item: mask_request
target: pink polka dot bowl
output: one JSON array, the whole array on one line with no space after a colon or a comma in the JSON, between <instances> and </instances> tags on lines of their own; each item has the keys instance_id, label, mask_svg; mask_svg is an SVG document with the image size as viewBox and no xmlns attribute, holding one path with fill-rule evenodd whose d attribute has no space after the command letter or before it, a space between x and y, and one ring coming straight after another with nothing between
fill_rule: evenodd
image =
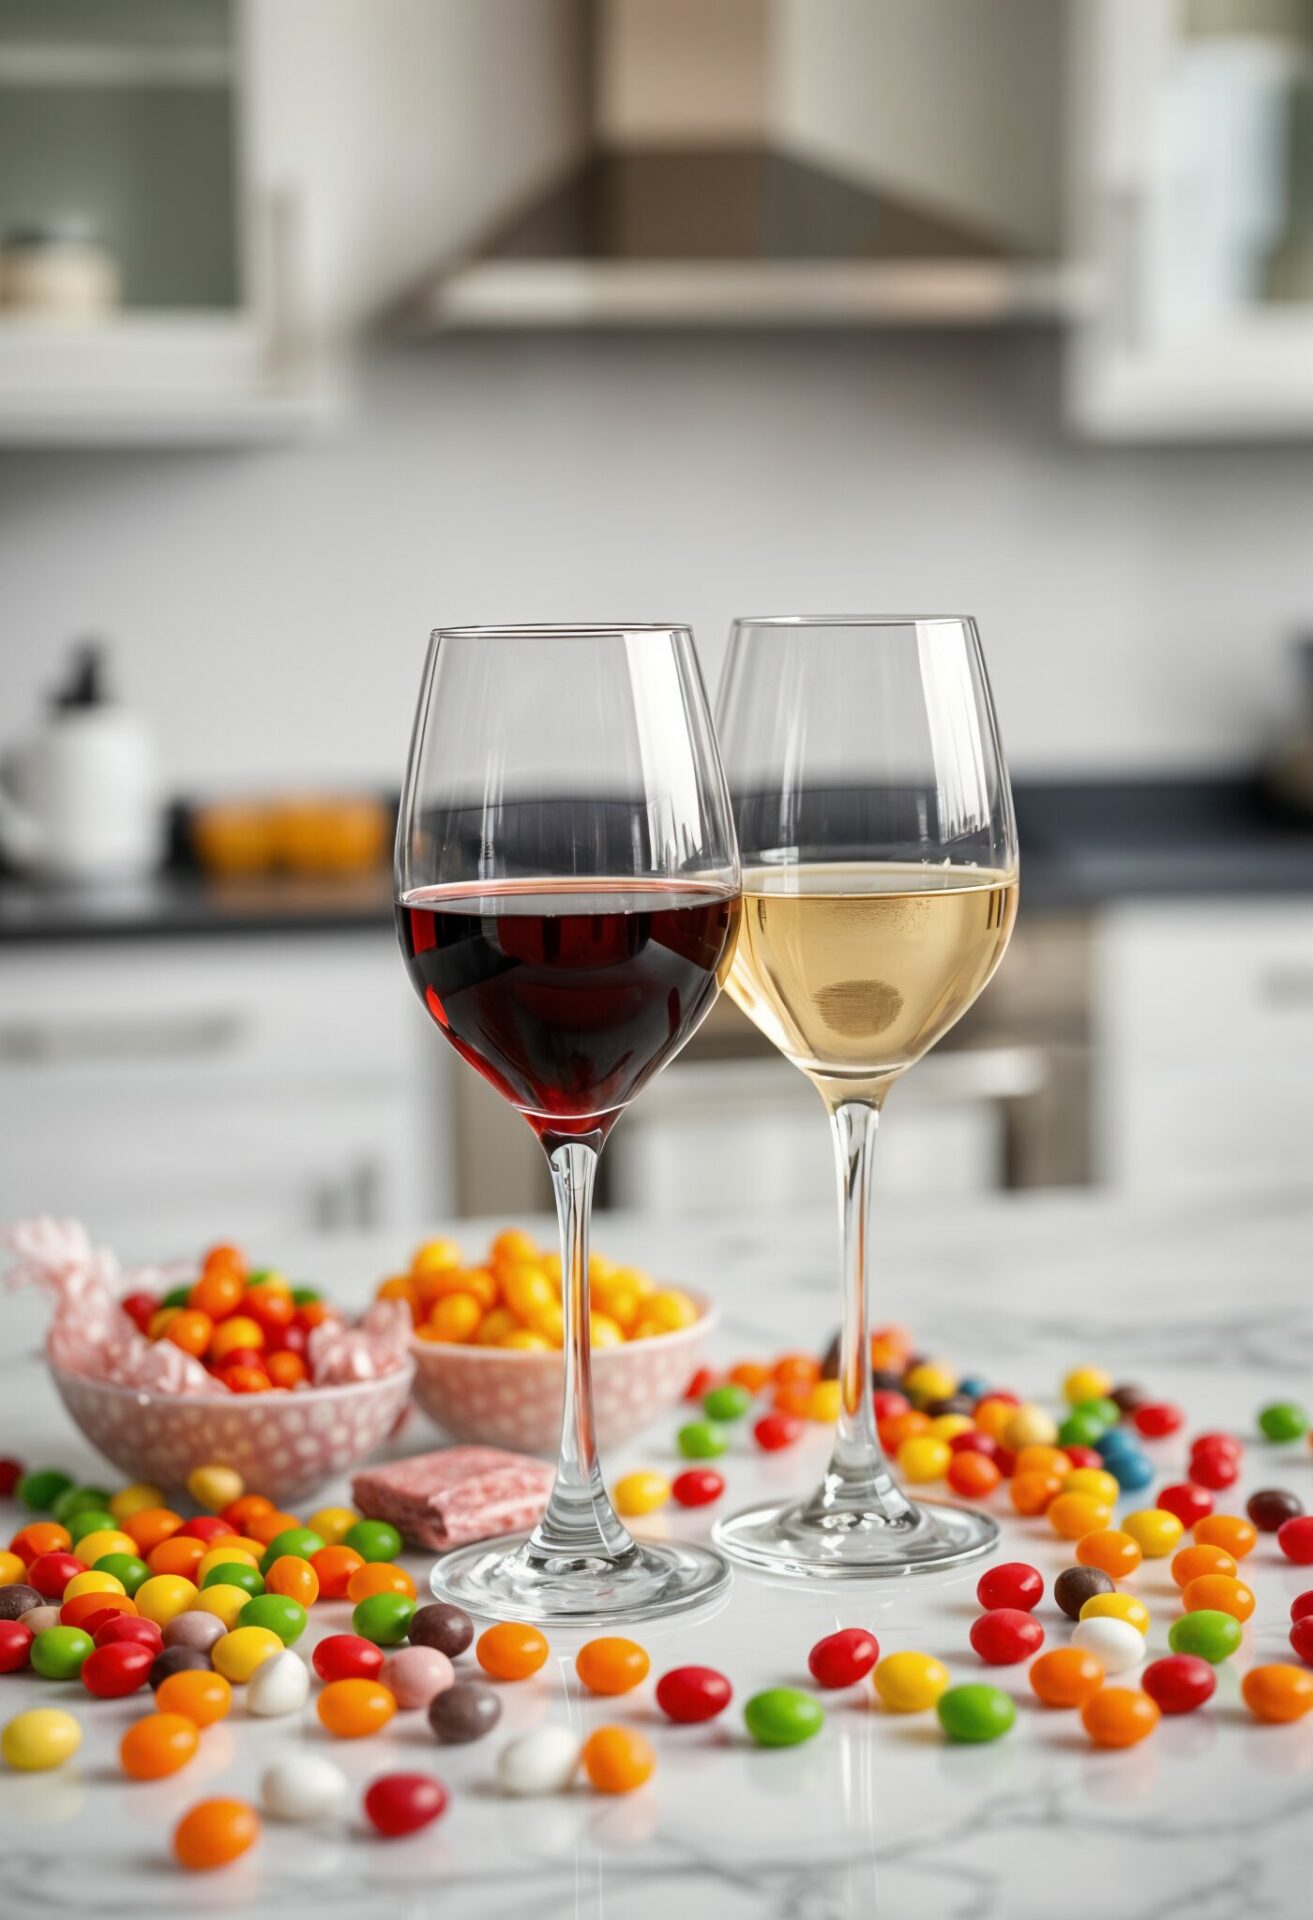
<instances>
[{"instance_id":1,"label":"pink polka dot bowl","mask_svg":"<svg viewBox=\"0 0 1313 1920\"><path fill-rule=\"evenodd\" d=\"M129 1477L168 1489L182 1487L194 1467L224 1463L241 1473L248 1492L263 1494L283 1507L302 1498L327 1482L356 1468L397 1430L407 1413L414 1369L411 1363L374 1379L294 1391L236 1395L224 1390L210 1394L168 1395L99 1380L49 1364L50 1375L70 1415L94 1447Z\"/></svg>"},{"instance_id":2,"label":"pink polka dot bowl","mask_svg":"<svg viewBox=\"0 0 1313 1920\"><path fill-rule=\"evenodd\" d=\"M564 1371L562 1353L416 1340L410 1347L416 1363L415 1398L425 1414L452 1438L554 1457L559 1439ZM699 1308L699 1318L685 1329L592 1350L593 1394L599 1444L606 1448L629 1440L680 1399L701 1360L705 1342L720 1316L705 1297L686 1289Z\"/></svg>"}]
</instances>

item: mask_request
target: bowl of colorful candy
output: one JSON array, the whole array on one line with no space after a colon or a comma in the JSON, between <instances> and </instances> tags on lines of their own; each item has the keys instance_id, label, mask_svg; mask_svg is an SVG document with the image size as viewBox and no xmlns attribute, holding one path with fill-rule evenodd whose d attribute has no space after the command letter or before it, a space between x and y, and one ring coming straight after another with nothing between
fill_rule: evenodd
<instances>
[{"instance_id":1,"label":"bowl of colorful candy","mask_svg":"<svg viewBox=\"0 0 1313 1920\"><path fill-rule=\"evenodd\" d=\"M392 1303L378 1302L353 1324L312 1288L296 1288L275 1269L250 1269L237 1248L219 1245L188 1266L123 1273L111 1253L94 1248L81 1225L44 1219L23 1223L8 1236L19 1260L11 1279L43 1285L55 1299L45 1350L51 1378L73 1420L102 1455L132 1477L175 1489L198 1467L215 1463L238 1470L250 1490L278 1502L299 1498L328 1479L355 1468L396 1430L407 1410L413 1374L410 1313Z\"/></svg>"},{"instance_id":2,"label":"bowl of colorful candy","mask_svg":"<svg viewBox=\"0 0 1313 1920\"><path fill-rule=\"evenodd\" d=\"M563 1373L560 1260L519 1229L497 1234L482 1261L469 1265L454 1240L433 1240L418 1248L407 1271L382 1281L377 1304L403 1301L414 1323L415 1398L427 1416L453 1437L542 1454L554 1453L559 1435ZM627 1441L682 1396L718 1316L706 1297L682 1288L660 1285L645 1273L595 1254L590 1259L593 1394L599 1444L607 1446Z\"/></svg>"}]
</instances>

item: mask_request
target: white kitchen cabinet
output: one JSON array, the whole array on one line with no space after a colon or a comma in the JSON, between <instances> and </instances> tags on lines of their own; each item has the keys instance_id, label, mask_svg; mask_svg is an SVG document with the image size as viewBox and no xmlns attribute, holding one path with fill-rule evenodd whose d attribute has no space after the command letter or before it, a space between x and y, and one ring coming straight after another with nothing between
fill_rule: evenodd
<instances>
[{"instance_id":1,"label":"white kitchen cabinet","mask_svg":"<svg viewBox=\"0 0 1313 1920\"><path fill-rule=\"evenodd\" d=\"M0 953L0 1111L6 1116L0 1166L0 1222L41 1211L82 1217L96 1239L136 1258L186 1255L218 1237L237 1237L258 1257L276 1261L279 1237L313 1228L405 1227L449 1208L446 1063L404 981L390 936L381 930L337 935L240 936L10 949Z\"/></svg>"},{"instance_id":2,"label":"white kitchen cabinet","mask_svg":"<svg viewBox=\"0 0 1313 1920\"><path fill-rule=\"evenodd\" d=\"M1313 907L1307 901L1233 897L1226 900L1116 906L1101 914L1096 932L1094 975L1095 1175L1120 1187L1145 1191L1224 1190L1229 1186L1309 1188L1313 1176Z\"/></svg>"}]
</instances>

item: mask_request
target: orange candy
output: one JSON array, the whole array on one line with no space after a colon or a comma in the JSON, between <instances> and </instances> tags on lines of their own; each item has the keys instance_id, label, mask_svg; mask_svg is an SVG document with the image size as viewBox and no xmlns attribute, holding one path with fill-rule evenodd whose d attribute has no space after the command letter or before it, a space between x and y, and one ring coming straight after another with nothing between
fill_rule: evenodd
<instances>
[{"instance_id":1,"label":"orange candy","mask_svg":"<svg viewBox=\"0 0 1313 1920\"><path fill-rule=\"evenodd\" d=\"M175 1829L173 1839L174 1852L181 1865L187 1869L202 1871L224 1866L248 1851L261 1834L261 1822L258 1813L248 1803L235 1799L216 1797L196 1804L182 1818Z\"/></svg>"},{"instance_id":2,"label":"orange candy","mask_svg":"<svg viewBox=\"0 0 1313 1920\"><path fill-rule=\"evenodd\" d=\"M232 1689L226 1678L218 1672L200 1669L187 1669L172 1674L160 1684L155 1694L156 1708L160 1714L181 1716L202 1729L227 1716L232 1705Z\"/></svg>"},{"instance_id":3,"label":"orange candy","mask_svg":"<svg viewBox=\"0 0 1313 1920\"><path fill-rule=\"evenodd\" d=\"M777 1359L771 1370L771 1377L776 1385L811 1386L820 1378L820 1363L813 1355L795 1352L786 1354Z\"/></svg>"},{"instance_id":4,"label":"orange candy","mask_svg":"<svg viewBox=\"0 0 1313 1920\"><path fill-rule=\"evenodd\" d=\"M537 1628L523 1623L505 1622L489 1628L478 1639L475 1650L478 1663L491 1677L505 1681L517 1681L531 1676L543 1666L548 1656L549 1648L547 1640Z\"/></svg>"},{"instance_id":5,"label":"orange candy","mask_svg":"<svg viewBox=\"0 0 1313 1920\"><path fill-rule=\"evenodd\" d=\"M1274 1663L1253 1668L1245 1674L1242 1683L1242 1695L1249 1710L1261 1721L1272 1723L1287 1723L1301 1718L1313 1709L1313 1671L1286 1663Z\"/></svg>"},{"instance_id":6,"label":"orange candy","mask_svg":"<svg viewBox=\"0 0 1313 1920\"><path fill-rule=\"evenodd\" d=\"M607 1726L596 1729L585 1742L582 1752L582 1763L590 1783L599 1791L610 1794L623 1794L634 1790L650 1779L655 1769L656 1757L650 1744L639 1732L627 1727Z\"/></svg>"},{"instance_id":7,"label":"orange candy","mask_svg":"<svg viewBox=\"0 0 1313 1920\"><path fill-rule=\"evenodd\" d=\"M1108 1531L1112 1508L1088 1494L1075 1493L1061 1493L1048 1504L1045 1510L1046 1516L1055 1533L1062 1539L1079 1541L1091 1534Z\"/></svg>"},{"instance_id":8,"label":"orange candy","mask_svg":"<svg viewBox=\"0 0 1313 1920\"><path fill-rule=\"evenodd\" d=\"M798 1418L805 1419L809 1417L811 1389L807 1383L786 1381L775 1385L771 1403L775 1410L791 1414Z\"/></svg>"},{"instance_id":9,"label":"orange candy","mask_svg":"<svg viewBox=\"0 0 1313 1920\"><path fill-rule=\"evenodd\" d=\"M355 1604L377 1593L398 1593L412 1599L417 1597L415 1583L407 1571L391 1563L375 1562L360 1565L349 1577L346 1595Z\"/></svg>"},{"instance_id":10,"label":"orange candy","mask_svg":"<svg viewBox=\"0 0 1313 1920\"><path fill-rule=\"evenodd\" d=\"M1107 1574L1115 1580L1127 1577L1139 1567L1142 1561L1142 1553L1138 1544L1131 1536L1113 1528L1105 1528L1085 1535L1078 1540L1075 1556L1079 1564L1095 1568Z\"/></svg>"},{"instance_id":11,"label":"orange candy","mask_svg":"<svg viewBox=\"0 0 1313 1920\"><path fill-rule=\"evenodd\" d=\"M1219 1547L1204 1544L1189 1546L1178 1550L1171 1563L1171 1575L1178 1587L1183 1588L1196 1578L1211 1574L1220 1574L1235 1577L1238 1564L1231 1555Z\"/></svg>"},{"instance_id":12,"label":"orange candy","mask_svg":"<svg viewBox=\"0 0 1313 1920\"><path fill-rule=\"evenodd\" d=\"M128 1516L122 1529L135 1543L139 1554L148 1560L152 1551L165 1540L173 1536L184 1524L183 1515L165 1508L146 1508Z\"/></svg>"},{"instance_id":13,"label":"orange candy","mask_svg":"<svg viewBox=\"0 0 1313 1920\"><path fill-rule=\"evenodd\" d=\"M1257 1530L1249 1521L1237 1515L1215 1513L1200 1520L1194 1527L1193 1536L1197 1544L1218 1547L1238 1561L1252 1550L1257 1540Z\"/></svg>"},{"instance_id":14,"label":"orange candy","mask_svg":"<svg viewBox=\"0 0 1313 1920\"><path fill-rule=\"evenodd\" d=\"M193 1357L201 1358L210 1346L214 1323L209 1314L192 1308L181 1309L172 1316L164 1330L162 1337Z\"/></svg>"},{"instance_id":15,"label":"orange candy","mask_svg":"<svg viewBox=\"0 0 1313 1920\"><path fill-rule=\"evenodd\" d=\"M219 1265L203 1272L202 1276L193 1286L188 1297L189 1306L209 1316L211 1321L217 1321L231 1314L242 1300L245 1292L244 1284L239 1274L231 1268Z\"/></svg>"},{"instance_id":16,"label":"orange candy","mask_svg":"<svg viewBox=\"0 0 1313 1920\"><path fill-rule=\"evenodd\" d=\"M101 1591L82 1593L63 1603L60 1612L60 1623L67 1626L81 1628L95 1613L110 1611L133 1615L137 1613L135 1602L125 1594Z\"/></svg>"},{"instance_id":17,"label":"orange candy","mask_svg":"<svg viewBox=\"0 0 1313 1920\"><path fill-rule=\"evenodd\" d=\"M219 1268L227 1269L235 1272L244 1278L247 1270L247 1264L245 1256L240 1249L231 1243L218 1243L207 1250L202 1260L202 1269L206 1272Z\"/></svg>"},{"instance_id":18,"label":"orange candy","mask_svg":"<svg viewBox=\"0 0 1313 1920\"><path fill-rule=\"evenodd\" d=\"M1144 1691L1123 1687L1105 1687L1093 1694L1082 1706L1082 1720L1087 1733L1095 1745L1106 1748L1124 1748L1136 1744L1152 1732L1160 1720L1160 1709Z\"/></svg>"},{"instance_id":19,"label":"orange candy","mask_svg":"<svg viewBox=\"0 0 1313 1920\"><path fill-rule=\"evenodd\" d=\"M240 1532L245 1532L251 1522L259 1516L276 1512L275 1503L266 1496L255 1494L244 1494L223 1510L221 1517Z\"/></svg>"},{"instance_id":20,"label":"orange candy","mask_svg":"<svg viewBox=\"0 0 1313 1920\"><path fill-rule=\"evenodd\" d=\"M21 1528L10 1541L9 1550L17 1554L28 1566L41 1555L48 1552L67 1551L71 1546L71 1536L67 1529L57 1523L37 1521Z\"/></svg>"},{"instance_id":21,"label":"orange candy","mask_svg":"<svg viewBox=\"0 0 1313 1920\"><path fill-rule=\"evenodd\" d=\"M396 1710L396 1699L389 1689L377 1682L364 1678L354 1677L331 1682L322 1689L317 1700L318 1718L328 1731L338 1738L358 1738L377 1732L392 1718Z\"/></svg>"},{"instance_id":22,"label":"orange candy","mask_svg":"<svg viewBox=\"0 0 1313 1920\"><path fill-rule=\"evenodd\" d=\"M770 1367L758 1362L740 1362L730 1370L728 1377L729 1381L743 1387L753 1395L762 1391L771 1383L772 1375Z\"/></svg>"},{"instance_id":23,"label":"orange candy","mask_svg":"<svg viewBox=\"0 0 1313 1920\"><path fill-rule=\"evenodd\" d=\"M152 1574L175 1574L191 1578L208 1549L206 1542L191 1536L171 1536L164 1539L145 1557Z\"/></svg>"},{"instance_id":24,"label":"orange candy","mask_svg":"<svg viewBox=\"0 0 1313 1920\"><path fill-rule=\"evenodd\" d=\"M1102 1664L1093 1654L1072 1646L1064 1646L1042 1653L1031 1665L1027 1676L1033 1691L1044 1705L1057 1708L1082 1707L1103 1685L1105 1674Z\"/></svg>"},{"instance_id":25,"label":"orange candy","mask_svg":"<svg viewBox=\"0 0 1313 1920\"><path fill-rule=\"evenodd\" d=\"M127 1728L120 1744L120 1759L124 1772L134 1779L151 1780L165 1777L179 1770L194 1756L200 1740L195 1721L178 1713L153 1712L134 1722Z\"/></svg>"},{"instance_id":26,"label":"orange candy","mask_svg":"<svg viewBox=\"0 0 1313 1920\"><path fill-rule=\"evenodd\" d=\"M347 1598L351 1576L366 1564L362 1556L353 1549L337 1544L321 1548L311 1556L311 1566L318 1579L320 1597L326 1600Z\"/></svg>"},{"instance_id":27,"label":"orange candy","mask_svg":"<svg viewBox=\"0 0 1313 1920\"><path fill-rule=\"evenodd\" d=\"M296 1555L281 1555L264 1576L266 1592L292 1598L304 1607L309 1607L318 1599L320 1591L319 1578L310 1560ZM412 1582L410 1590L414 1596L414 1587Z\"/></svg>"},{"instance_id":28,"label":"orange candy","mask_svg":"<svg viewBox=\"0 0 1313 1920\"><path fill-rule=\"evenodd\" d=\"M1185 1586L1180 1596L1185 1613L1209 1610L1227 1613L1242 1624L1252 1617L1256 1603L1252 1590L1242 1580L1220 1573L1208 1573L1196 1577Z\"/></svg>"},{"instance_id":29,"label":"orange candy","mask_svg":"<svg viewBox=\"0 0 1313 1920\"><path fill-rule=\"evenodd\" d=\"M1062 1478L1051 1472L1033 1472L1024 1474L1014 1474L1009 1483L1009 1498L1014 1509L1019 1515L1032 1516L1043 1514L1061 1494Z\"/></svg>"},{"instance_id":30,"label":"orange candy","mask_svg":"<svg viewBox=\"0 0 1313 1920\"><path fill-rule=\"evenodd\" d=\"M593 1693L610 1696L626 1693L642 1683L650 1670L650 1661L647 1652L635 1642L621 1637L604 1637L587 1642L577 1653L575 1662L576 1672L582 1685Z\"/></svg>"},{"instance_id":31,"label":"orange candy","mask_svg":"<svg viewBox=\"0 0 1313 1920\"><path fill-rule=\"evenodd\" d=\"M954 1453L950 1461L946 1477L948 1488L966 1498L978 1498L986 1496L999 1486L1002 1476L1000 1470L993 1460L983 1454L968 1450Z\"/></svg>"},{"instance_id":32,"label":"orange candy","mask_svg":"<svg viewBox=\"0 0 1313 1920\"><path fill-rule=\"evenodd\" d=\"M279 1351L268 1355L267 1369L272 1386L292 1390L310 1378L307 1365L300 1355L290 1351Z\"/></svg>"},{"instance_id":33,"label":"orange candy","mask_svg":"<svg viewBox=\"0 0 1313 1920\"><path fill-rule=\"evenodd\" d=\"M299 1528L301 1524L299 1516L271 1507L268 1511L251 1517L246 1524L248 1536L267 1547L280 1532Z\"/></svg>"},{"instance_id":34,"label":"orange candy","mask_svg":"<svg viewBox=\"0 0 1313 1920\"><path fill-rule=\"evenodd\" d=\"M1062 1449L1040 1444L1029 1444L1021 1447L1016 1454L1013 1472L1017 1474L1036 1472L1054 1474L1064 1477L1072 1471L1071 1459Z\"/></svg>"},{"instance_id":35,"label":"orange candy","mask_svg":"<svg viewBox=\"0 0 1313 1920\"><path fill-rule=\"evenodd\" d=\"M986 1396L974 1408L972 1417L978 1430L992 1438L1000 1440L1016 1411L1016 1403Z\"/></svg>"},{"instance_id":36,"label":"orange candy","mask_svg":"<svg viewBox=\"0 0 1313 1920\"><path fill-rule=\"evenodd\" d=\"M209 1340L209 1358L221 1364L225 1356L240 1349L262 1349L265 1344L265 1333L259 1322L248 1315L235 1314L215 1325Z\"/></svg>"}]
</instances>

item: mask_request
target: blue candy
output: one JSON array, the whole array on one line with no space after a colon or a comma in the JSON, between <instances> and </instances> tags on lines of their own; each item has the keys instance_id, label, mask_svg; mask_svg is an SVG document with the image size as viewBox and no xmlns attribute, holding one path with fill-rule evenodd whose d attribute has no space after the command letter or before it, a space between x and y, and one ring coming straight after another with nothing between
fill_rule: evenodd
<instances>
[{"instance_id":1,"label":"blue candy","mask_svg":"<svg viewBox=\"0 0 1313 1920\"><path fill-rule=\"evenodd\" d=\"M1139 1490L1150 1484L1155 1477L1156 1469L1147 1457L1137 1449L1129 1451L1119 1450L1110 1457L1104 1456L1106 1468L1117 1481L1120 1488L1125 1491Z\"/></svg>"},{"instance_id":2,"label":"blue candy","mask_svg":"<svg viewBox=\"0 0 1313 1920\"><path fill-rule=\"evenodd\" d=\"M967 1376L959 1380L955 1393L977 1401L989 1392L989 1385L984 1379L978 1376Z\"/></svg>"}]
</instances>

